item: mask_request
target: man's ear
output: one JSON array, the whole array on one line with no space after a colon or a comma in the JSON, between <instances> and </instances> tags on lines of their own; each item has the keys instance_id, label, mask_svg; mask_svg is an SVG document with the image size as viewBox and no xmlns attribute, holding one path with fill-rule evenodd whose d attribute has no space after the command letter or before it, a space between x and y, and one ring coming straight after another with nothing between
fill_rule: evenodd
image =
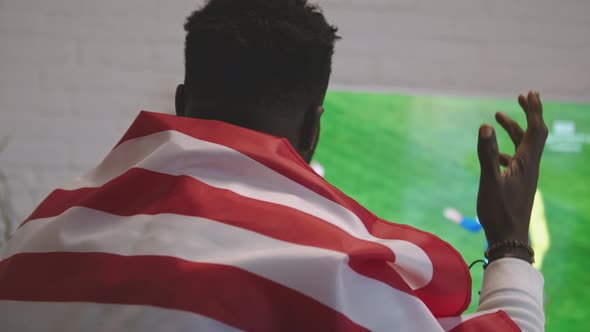
<instances>
[{"instance_id":1,"label":"man's ear","mask_svg":"<svg viewBox=\"0 0 590 332\"><path fill-rule=\"evenodd\" d=\"M175 107L176 115L179 116L185 116L186 114L186 109L185 88L183 84L179 84L176 90L175 99Z\"/></svg>"},{"instance_id":2,"label":"man's ear","mask_svg":"<svg viewBox=\"0 0 590 332\"><path fill-rule=\"evenodd\" d=\"M302 129L300 146L302 151L307 154L310 154L309 159L311 159L311 155L314 151L318 143L319 139L320 123L321 117L324 112L323 106L318 106L308 111L305 117Z\"/></svg>"}]
</instances>

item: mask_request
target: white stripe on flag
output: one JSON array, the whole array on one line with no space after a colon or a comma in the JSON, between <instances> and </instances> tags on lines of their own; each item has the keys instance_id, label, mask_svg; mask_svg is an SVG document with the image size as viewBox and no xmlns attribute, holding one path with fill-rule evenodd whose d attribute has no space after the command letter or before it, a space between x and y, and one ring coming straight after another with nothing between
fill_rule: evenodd
<instances>
[{"instance_id":1,"label":"white stripe on flag","mask_svg":"<svg viewBox=\"0 0 590 332\"><path fill-rule=\"evenodd\" d=\"M149 306L125 305L90 303L27 302L0 300L0 327L3 332L26 332L49 331L72 332L116 332L139 331L224 331L231 332L239 330L215 320L194 313Z\"/></svg>"},{"instance_id":2,"label":"white stripe on flag","mask_svg":"<svg viewBox=\"0 0 590 332\"><path fill-rule=\"evenodd\" d=\"M189 176L214 187L230 190L243 196L286 206L302 211L331 223L358 238L380 243L392 249L396 255L396 261L392 266L413 289L422 288L432 280L433 266L425 252L417 246L407 241L379 239L370 234L356 215L347 209L278 173L243 154L222 145L200 140L175 131L165 131L127 141L115 148L98 167L87 175L78 179L62 189L71 190L87 187L99 187L133 167L141 168L165 174Z\"/></svg>"},{"instance_id":3,"label":"white stripe on flag","mask_svg":"<svg viewBox=\"0 0 590 332\"><path fill-rule=\"evenodd\" d=\"M0 258L5 259L17 253L66 252L100 252L127 256L144 255L171 256L194 262L220 264L240 268L298 291L349 317L354 322L375 331L383 331L395 326L397 331L436 331L441 329L436 320L423 319L431 316L427 308L418 298L395 289L381 282L358 274L349 267L347 255L339 252L313 247L298 245L278 240L251 231L206 219L169 214L122 217L91 209L76 207L55 218L34 220L23 225L3 249Z\"/></svg>"}]
</instances>

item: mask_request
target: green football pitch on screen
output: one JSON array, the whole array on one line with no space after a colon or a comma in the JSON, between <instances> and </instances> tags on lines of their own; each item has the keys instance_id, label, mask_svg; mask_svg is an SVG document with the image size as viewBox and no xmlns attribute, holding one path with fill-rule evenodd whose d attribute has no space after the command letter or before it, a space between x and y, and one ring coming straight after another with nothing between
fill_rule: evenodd
<instances>
[{"instance_id":1,"label":"green football pitch on screen","mask_svg":"<svg viewBox=\"0 0 590 332\"><path fill-rule=\"evenodd\" d=\"M513 154L514 145L493 118L496 111L503 111L526 127L525 116L515 100L445 97L410 96L370 93L330 92L324 104L326 111L322 120L322 132L314 162L315 166L323 169L325 178L382 218L399 223L408 224L433 233L450 243L460 251L467 264L482 258L486 243L483 231L475 232L466 229L446 216L444 211L453 211L468 218L476 219L476 201L479 177L479 167L476 150L479 125L485 122L495 125L501 151ZM587 271L587 257L590 249L590 105L544 101L544 114L550 133L541 166L541 174L531 224L531 242L536 252L536 267L543 272L545 279L545 306L548 331L588 331L590 315L590 275ZM476 310L483 272L480 264L471 269L473 281L473 299L468 312Z\"/></svg>"}]
</instances>

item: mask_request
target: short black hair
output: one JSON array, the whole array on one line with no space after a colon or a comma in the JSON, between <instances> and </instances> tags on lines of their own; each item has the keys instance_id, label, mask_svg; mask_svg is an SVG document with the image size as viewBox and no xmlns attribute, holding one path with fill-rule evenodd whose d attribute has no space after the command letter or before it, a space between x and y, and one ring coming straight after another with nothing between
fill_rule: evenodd
<instances>
[{"instance_id":1,"label":"short black hair","mask_svg":"<svg viewBox=\"0 0 590 332\"><path fill-rule=\"evenodd\" d=\"M185 85L190 93L212 110L226 110L237 115L250 112L274 112L303 110L308 107L321 105L329 80L335 41L339 39L336 27L328 24L320 8L303 0L208 0L203 7L191 14L184 27L187 32L185 50Z\"/></svg>"}]
</instances>

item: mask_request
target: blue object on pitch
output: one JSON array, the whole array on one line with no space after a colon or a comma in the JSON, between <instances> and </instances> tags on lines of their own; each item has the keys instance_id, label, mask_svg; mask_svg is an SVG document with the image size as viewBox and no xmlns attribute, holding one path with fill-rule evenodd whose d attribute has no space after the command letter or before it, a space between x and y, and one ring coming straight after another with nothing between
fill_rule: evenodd
<instances>
[{"instance_id":1,"label":"blue object on pitch","mask_svg":"<svg viewBox=\"0 0 590 332\"><path fill-rule=\"evenodd\" d=\"M482 227L478 220L465 217L462 220L460 225L467 230L471 232L476 233L482 230Z\"/></svg>"}]
</instances>

